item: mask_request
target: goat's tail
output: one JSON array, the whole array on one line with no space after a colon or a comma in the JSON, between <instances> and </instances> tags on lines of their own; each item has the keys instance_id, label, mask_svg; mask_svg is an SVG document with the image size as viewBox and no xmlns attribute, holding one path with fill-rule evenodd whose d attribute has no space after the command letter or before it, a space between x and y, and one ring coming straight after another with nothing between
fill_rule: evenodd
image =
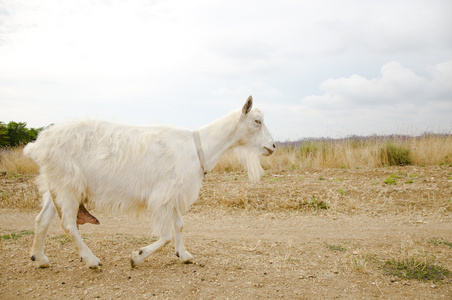
<instances>
[{"instance_id":1,"label":"goat's tail","mask_svg":"<svg viewBox=\"0 0 452 300\"><path fill-rule=\"evenodd\" d=\"M39 165L41 165L41 162L47 158L47 156L46 147L43 147L42 143L39 143L39 140L34 141L36 142L31 142L26 145L23 150L23 154L27 157L31 158L32 159Z\"/></svg>"},{"instance_id":2,"label":"goat's tail","mask_svg":"<svg viewBox=\"0 0 452 300\"><path fill-rule=\"evenodd\" d=\"M25 147L24 146L23 153L24 155L30 158L32 158L34 150L33 150L35 147L35 143L33 142L28 143Z\"/></svg>"}]
</instances>

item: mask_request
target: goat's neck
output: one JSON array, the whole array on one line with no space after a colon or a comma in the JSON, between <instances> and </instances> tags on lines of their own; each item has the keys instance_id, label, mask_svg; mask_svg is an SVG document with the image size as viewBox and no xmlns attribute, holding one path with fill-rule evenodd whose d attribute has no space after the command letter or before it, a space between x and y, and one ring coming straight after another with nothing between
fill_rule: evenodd
<instances>
[{"instance_id":1,"label":"goat's neck","mask_svg":"<svg viewBox=\"0 0 452 300\"><path fill-rule=\"evenodd\" d=\"M231 112L231 113L213 122L198 129L206 162L206 166L205 167L206 171L211 171L215 166L222 155L228 150L234 147L240 138L236 136L237 118L237 112Z\"/></svg>"}]
</instances>

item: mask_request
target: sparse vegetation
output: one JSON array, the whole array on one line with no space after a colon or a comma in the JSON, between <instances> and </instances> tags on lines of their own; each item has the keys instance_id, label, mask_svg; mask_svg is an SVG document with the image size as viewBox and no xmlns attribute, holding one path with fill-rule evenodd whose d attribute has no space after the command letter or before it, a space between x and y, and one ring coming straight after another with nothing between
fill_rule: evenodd
<instances>
[{"instance_id":1,"label":"sparse vegetation","mask_svg":"<svg viewBox=\"0 0 452 300\"><path fill-rule=\"evenodd\" d=\"M442 238L432 238L429 242L436 246L440 245L444 245L450 248L452 248L452 243Z\"/></svg>"},{"instance_id":2,"label":"sparse vegetation","mask_svg":"<svg viewBox=\"0 0 452 300\"><path fill-rule=\"evenodd\" d=\"M9 234L5 234L1 236L0 235L1 239L8 241L9 240L15 240L20 238L24 236L33 235L34 235L34 232L25 230L24 230L17 232L13 232Z\"/></svg>"},{"instance_id":3,"label":"sparse vegetation","mask_svg":"<svg viewBox=\"0 0 452 300\"><path fill-rule=\"evenodd\" d=\"M372 270L374 265L375 259L370 253L357 253L355 252L354 254L350 256L350 263L352 267L352 268L355 272L367 274L368 273Z\"/></svg>"},{"instance_id":4,"label":"sparse vegetation","mask_svg":"<svg viewBox=\"0 0 452 300\"><path fill-rule=\"evenodd\" d=\"M338 190L341 195L346 195L347 193L347 191L341 188L338 189Z\"/></svg>"},{"instance_id":5,"label":"sparse vegetation","mask_svg":"<svg viewBox=\"0 0 452 300\"><path fill-rule=\"evenodd\" d=\"M0 208L4 207L8 207L22 209L35 209L39 207L41 201L41 197L35 184L34 183L34 176L30 175L24 175L16 174L9 172L0 172Z\"/></svg>"},{"instance_id":6,"label":"sparse vegetation","mask_svg":"<svg viewBox=\"0 0 452 300\"><path fill-rule=\"evenodd\" d=\"M395 276L402 279L409 279L426 280L439 281L443 280L451 274L451 273L448 269L441 266L435 264L434 262L414 257L401 260L392 259L385 261L383 267L385 274L391 276Z\"/></svg>"},{"instance_id":7,"label":"sparse vegetation","mask_svg":"<svg viewBox=\"0 0 452 300\"><path fill-rule=\"evenodd\" d=\"M51 240L55 240L59 242L62 245L73 242L68 238L69 237L65 234L60 234L62 235L58 235L50 237Z\"/></svg>"},{"instance_id":8,"label":"sparse vegetation","mask_svg":"<svg viewBox=\"0 0 452 300\"><path fill-rule=\"evenodd\" d=\"M397 179L399 179L402 177L398 175L394 175L394 174L386 178L387 179L383 182L389 185L396 185L397 183Z\"/></svg>"},{"instance_id":9,"label":"sparse vegetation","mask_svg":"<svg viewBox=\"0 0 452 300\"><path fill-rule=\"evenodd\" d=\"M311 208L315 210L326 209L324 210L328 209L328 206L326 202L319 200L314 196L312 196L312 198L304 202L304 205Z\"/></svg>"},{"instance_id":10,"label":"sparse vegetation","mask_svg":"<svg viewBox=\"0 0 452 300\"><path fill-rule=\"evenodd\" d=\"M325 242L324 244L326 248L332 251L337 252L344 252L347 250L341 246L329 244L330 243Z\"/></svg>"}]
</instances>

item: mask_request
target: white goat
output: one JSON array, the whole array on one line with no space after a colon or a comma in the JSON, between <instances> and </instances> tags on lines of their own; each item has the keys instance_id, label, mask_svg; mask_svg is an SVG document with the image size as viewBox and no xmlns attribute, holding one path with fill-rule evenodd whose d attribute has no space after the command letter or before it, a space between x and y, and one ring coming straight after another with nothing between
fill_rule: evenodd
<instances>
[{"instance_id":1,"label":"white goat","mask_svg":"<svg viewBox=\"0 0 452 300\"><path fill-rule=\"evenodd\" d=\"M186 129L167 126L130 126L98 121L82 121L70 122L52 126L41 133L36 142L28 144L23 153L36 161L40 167L40 173L37 182L43 195L43 207L36 219L36 230L30 257L38 267L49 267L49 260L44 253L44 242L49 225L56 212L60 214L62 227L75 244L83 261L91 268L97 268L102 265L100 261L85 244L78 231L77 213L84 204L99 210L118 211L136 211L147 209L152 212L153 233L159 236L158 241L131 253L131 267L137 266L149 255L171 241L173 228L175 233L175 245L176 255L184 262L189 262L194 258L185 249L182 236L183 221L182 216L197 198L202 184L203 175L214 167L223 153L232 148L237 150L251 180L258 180L263 172L259 160L259 155L271 155L275 149L273 140L263 121L263 114L257 109L252 109L252 97L250 96L243 107L193 132Z\"/></svg>"}]
</instances>

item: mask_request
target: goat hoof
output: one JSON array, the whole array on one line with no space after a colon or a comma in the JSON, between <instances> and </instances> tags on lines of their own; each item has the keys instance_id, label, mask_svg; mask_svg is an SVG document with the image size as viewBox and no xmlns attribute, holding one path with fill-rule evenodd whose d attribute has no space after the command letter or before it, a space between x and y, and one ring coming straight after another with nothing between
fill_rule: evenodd
<instances>
[{"instance_id":1,"label":"goat hoof","mask_svg":"<svg viewBox=\"0 0 452 300\"><path fill-rule=\"evenodd\" d=\"M98 269L102 264L101 262L96 256L92 255L88 255L86 256L82 256L80 259L80 261L85 263L85 265L91 269Z\"/></svg>"},{"instance_id":2,"label":"goat hoof","mask_svg":"<svg viewBox=\"0 0 452 300\"><path fill-rule=\"evenodd\" d=\"M181 260L184 264L189 264L193 263L193 257L189 252L185 251L177 251L176 254Z\"/></svg>"},{"instance_id":3,"label":"goat hoof","mask_svg":"<svg viewBox=\"0 0 452 300\"><path fill-rule=\"evenodd\" d=\"M102 265L103 264L99 262L96 264L89 265L87 266L91 269L95 269L94 270L100 269L100 268Z\"/></svg>"},{"instance_id":4,"label":"goat hoof","mask_svg":"<svg viewBox=\"0 0 452 300\"><path fill-rule=\"evenodd\" d=\"M48 258L44 255L45 256L36 255L32 255L31 258L31 260L35 263L36 267L41 268L46 268L50 267L50 263Z\"/></svg>"},{"instance_id":5,"label":"goat hoof","mask_svg":"<svg viewBox=\"0 0 452 300\"><path fill-rule=\"evenodd\" d=\"M131 263L131 267L134 268L136 267L142 262L143 258L142 259L141 254L144 252L141 250L139 251L133 251L131 255L130 261Z\"/></svg>"},{"instance_id":6,"label":"goat hoof","mask_svg":"<svg viewBox=\"0 0 452 300\"><path fill-rule=\"evenodd\" d=\"M99 267L103 265L102 264L97 265L89 266L90 269L97 270L101 268Z\"/></svg>"},{"instance_id":7,"label":"goat hoof","mask_svg":"<svg viewBox=\"0 0 452 300\"><path fill-rule=\"evenodd\" d=\"M135 265L135 263L133 259L130 259L131 269L132 267L132 269L137 267L137 265Z\"/></svg>"}]
</instances>

